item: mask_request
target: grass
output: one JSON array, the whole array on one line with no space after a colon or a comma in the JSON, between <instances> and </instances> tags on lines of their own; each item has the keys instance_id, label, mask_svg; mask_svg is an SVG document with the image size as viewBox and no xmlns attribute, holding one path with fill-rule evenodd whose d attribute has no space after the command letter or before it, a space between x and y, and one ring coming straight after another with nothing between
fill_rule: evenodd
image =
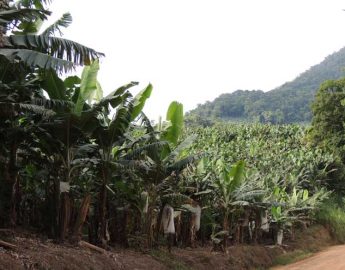
<instances>
[{"instance_id":1,"label":"grass","mask_svg":"<svg viewBox=\"0 0 345 270\"><path fill-rule=\"evenodd\" d=\"M323 204L316 216L318 222L326 226L330 231L333 237L337 242L341 243L345 243L345 205L343 201L337 200L333 198L323 203Z\"/></svg>"},{"instance_id":2,"label":"grass","mask_svg":"<svg viewBox=\"0 0 345 270\"><path fill-rule=\"evenodd\" d=\"M313 253L309 251L305 250L297 250L284 254L283 254L273 259L273 265L285 265L293 263L301 260L311 256Z\"/></svg>"},{"instance_id":3,"label":"grass","mask_svg":"<svg viewBox=\"0 0 345 270\"><path fill-rule=\"evenodd\" d=\"M322 207L318 210L316 218L318 223L310 227L306 230L296 231L295 241L291 243L294 250L288 252L274 257L272 263L273 270L274 266L291 264L292 263L305 259L322 250L330 244L334 244L334 240L331 239L329 232L332 232L332 238L337 239L339 243L345 239L345 213L344 208L334 198L323 203ZM323 228L327 226L327 230Z\"/></svg>"},{"instance_id":4,"label":"grass","mask_svg":"<svg viewBox=\"0 0 345 270\"><path fill-rule=\"evenodd\" d=\"M183 263L181 262L170 253L166 252L168 251L160 250L151 250L149 254L158 261L162 263L170 269L175 270L189 270L192 268L190 268Z\"/></svg>"}]
</instances>

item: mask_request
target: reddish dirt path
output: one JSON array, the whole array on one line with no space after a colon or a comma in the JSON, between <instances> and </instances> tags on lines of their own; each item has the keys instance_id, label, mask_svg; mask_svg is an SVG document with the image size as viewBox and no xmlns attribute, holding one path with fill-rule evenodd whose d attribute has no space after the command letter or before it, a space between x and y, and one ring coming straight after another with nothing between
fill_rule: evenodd
<instances>
[{"instance_id":1,"label":"reddish dirt path","mask_svg":"<svg viewBox=\"0 0 345 270\"><path fill-rule=\"evenodd\" d=\"M301 261L285 266L272 268L272 270L329 270L345 270L345 245L340 245L338 246L334 246Z\"/></svg>"}]
</instances>

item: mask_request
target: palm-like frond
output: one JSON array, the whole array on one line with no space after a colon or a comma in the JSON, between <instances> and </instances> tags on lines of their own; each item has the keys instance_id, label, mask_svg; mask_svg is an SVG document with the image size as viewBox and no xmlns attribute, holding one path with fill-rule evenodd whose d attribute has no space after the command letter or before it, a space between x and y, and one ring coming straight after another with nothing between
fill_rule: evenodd
<instances>
[{"instance_id":1,"label":"palm-like frond","mask_svg":"<svg viewBox=\"0 0 345 270\"><path fill-rule=\"evenodd\" d=\"M11 115L18 114L18 112L23 111L33 113L38 115L42 115L44 117L51 117L55 115L55 112L51 110L44 108L44 107L33 104L18 103L0 102L0 114L3 115Z\"/></svg>"},{"instance_id":2,"label":"palm-like frond","mask_svg":"<svg viewBox=\"0 0 345 270\"><path fill-rule=\"evenodd\" d=\"M123 168L129 170L134 170L132 169L141 170L148 170L148 167L144 161L138 160L123 160L121 159L115 162L120 165Z\"/></svg>"},{"instance_id":3,"label":"palm-like frond","mask_svg":"<svg viewBox=\"0 0 345 270\"><path fill-rule=\"evenodd\" d=\"M36 114L43 115L41 116L47 117L51 117L55 115L55 112L49 109L44 108L44 107L32 104L28 104L18 103L13 105L18 108L18 109Z\"/></svg>"},{"instance_id":4,"label":"palm-like frond","mask_svg":"<svg viewBox=\"0 0 345 270\"><path fill-rule=\"evenodd\" d=\"M127 139L131 141L128 144L121 148L121 150L130 150L134 148L137 145L141 143L145 143L148 144L153 141L156 141L156 137L154 137L160 133L153 130L152 132L148 133L145 134L135 139L127 135L126 136Z\"/></svg>"},{"instance_id":5,"label":"palm-like frond","mask_svg":"<svg viewBox=\"0 0 345 270\"><path fill-rule=\"evenodd\" d=\"M17 21L28 21L28 22L36 19L40 19L43 20L47 19L47 15L50 15L51 13L50 11L33 9L28 8L25 8L21 9L14 9L4 10L0 11L0 23L5 24L14 23Z\"/></svg>"},{"instance_id":6,"label":"palm-like frond","mask_svg":"<svg viewBox=\"0 0 345 270\"><path fill-rule=\"evenodd\" d=\"M190 155L176 162L168 167L167 170L169 174L173 172L173 171L178 172L182 171L184 169L189 165L194 162L198 159L198 156L194 155Z\"/></svg>"},{"instance_id":7,"label":"palm-like frond","mask_svg":"<svg viewBox=\"0 0 345 270\"><path fill-rule=\"evenodd\" d=\"M12 35L6 38L5 48L0 49L0 53L11 61L20 60L30 66L35 66L46 69L51 68L60 71L69 71L76 65L85 65L89 64L94 60L105 55L71 40L56 37L52 37L45 35Z\"/></svg>"},{"instance_id":8,"label":"palm-like frond","mask_svg":"<svg viewBox=\"0 0 345 270\"><path fill-rule=\"evenodd\" d=\"M51 3L53 1L51 0L17 0L16 5L18 8L27 7L31 7L33 6L39 9L43 9L43 4L45 4L46 5Z\"/></svg>"},{"instance_id":9,"label":"palm-like frond","mask_svg":"<svg viewBox=\"0 0 345 270\"><path fill-rule=\"evenodd\" d=\"M169 146L169 143L166 141L158 141L153 143L147 144L145 145L135 149L123 156L123 159L127 160L131 160L139 157L144 153L150 156L158 152L163 148Z\"/></svg>"},{"instance_id":10,"label":"palm-like frond","mask_svg":"<svg viewBox=\"0 0 345 270\"><path fill-rule=\"evenodd\" d=\"M45 29L42 33L42 35L46 35L50 36L57 32L62 36L61 28L67 28L72 22L72 17L70 13L64 13L61 18Z\"/></svg>"},{"instance_id":11,"label":"palm-like frond","mask_svg":"<svg viewBox=\"0 0 345 270\"><path fill-rule=\"evenodd\" d=\"M30 50L22 49L0 49L0 54L6 57L10 62L15 62L19 60L23 62L28 66L37 67L44 69L53 69L61 72L65 71L66 72L71 70L74 68L74 64L71 62L53 57L44 53L42 53Z\"/></svg>"},{"instance_id":12,"label":"palm-like frond","mask_svg":"<svg viewBox=\"0 0 345 270\"><path fill-rule=\"evenodd\" d=\"M63 100L57 99L50 99L40 98L36 98L31 100L32 104L40 106L42 106L47 109L67 109L72 108L74 107L74 103L70 101Z\"/></svg>"},{"instance_id":13,"label":"palm-like frond","mask_svg":"<svg viewBox=\"0 0 345 270\"><path fill-rule=\"evenodd\" d=\"M124 134L125 134L130 124L131 120L132 105L133 104L129 103L128 104L124 104L118 108L118 109L111 122L109 126L110 135L111 137L111 141L117 140Z\"/></svg>"},{"instance_id":14,"label":"palm-like frond","mask_svg":"<svg viewBox=\"0 0 345 270\"><path fill-rule=\"evenodd\" d=\"M152 133L155 132L155 131L152 125L150 120L143 111L142 113L141 111L140 118L141 120L143 125L146 127L148 133Z\"/></svg>"},{"instance_id":15,"label":"palm-like frond","mask_svg":"<svg viewBox=\"0 0 345 270\"><path fill-rule=\"evenodd\" d=\"M239 189L238 192L235 192L234 197L239 201L243 201L252 202L256 198L261 196L265 194L265 191L263 190L246 190L242 192Z\"/></svg>"}]
</instances>

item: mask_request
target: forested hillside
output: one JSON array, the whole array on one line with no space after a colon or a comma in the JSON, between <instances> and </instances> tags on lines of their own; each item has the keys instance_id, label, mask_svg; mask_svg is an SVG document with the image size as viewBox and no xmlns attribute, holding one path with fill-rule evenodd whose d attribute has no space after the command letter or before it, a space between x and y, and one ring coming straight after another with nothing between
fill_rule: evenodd
<instances>
[{"instance_id":1,"label":"forested hillside","mask_svg":"<svg viewBox=\"0 0 345 270\"><path fill-rule=\"evenodd\" d=\"M226 120L255 121L263 122L280 123L309 122L311 119L311 111L310 106L316 92L322 82L326 80L338 79L344 76L345 56L345 47L340 50L328 56L319 64L312 67L308 70L298 76L295 80L288 82L277 88L267 92L256 90L238 90L232 93L223 94L211 102L206 102L188 113L189 120L199 121L201 119L213 119L218 118Z\"/></svg>"}]
</instances>

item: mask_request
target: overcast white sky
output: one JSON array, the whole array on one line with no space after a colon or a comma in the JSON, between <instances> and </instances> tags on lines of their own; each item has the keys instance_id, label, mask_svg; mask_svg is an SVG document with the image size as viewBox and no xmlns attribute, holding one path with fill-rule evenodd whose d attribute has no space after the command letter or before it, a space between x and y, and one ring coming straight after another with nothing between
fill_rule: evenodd
<instances>
[{"instance_id":1,"label":"overcast white sky","mask_svg":"<svg viewBox=\"0 0 345 270\"><path fill-rule=\"evenodd\" d=\"M73 15L73 24L64 31L64 37L72 39L106 54L105 58L101 60L101 67L99 78L105 94L130 81L139 81L141 89L150 81L154 87L154 92L145 109L150 118L157 119L159 114L164 116L169 103L173 100L181 101L187 110L194 108L197 104L216 98L219 94L240 89L259 89L267 91L293 79L311 66L320 62L328 55L345 46L345 2L340 0L152 0L55 0L51 6L55 18L68 11Z\"/></svg>"}]
</instances>

